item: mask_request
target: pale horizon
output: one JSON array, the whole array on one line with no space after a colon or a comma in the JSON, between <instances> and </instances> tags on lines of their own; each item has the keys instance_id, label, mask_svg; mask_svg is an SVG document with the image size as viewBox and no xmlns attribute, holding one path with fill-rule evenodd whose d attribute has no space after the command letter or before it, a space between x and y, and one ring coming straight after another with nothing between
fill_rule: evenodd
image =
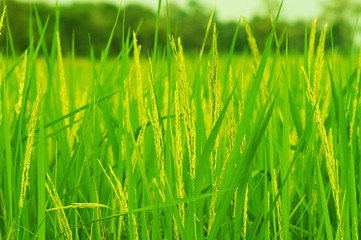
<instances>
[{"instance_id":1,"label":"pale horizon","mask_svg":"<svg viewBox=\"0 0 361 240\"><path fill-rule=\"evenodd\" d=\"M239 1L231 0L218 0L216 8L218 18L223 21L238 20L240 16L244 16L247 18L251 18L254 16L264 15L268 13L268 5L266 0L259 0L247 1L243 0ZM287 21L310 20L321 15L323 10L322 7L323 0L305 0L301 1L297 0L285 0L283 6L281 14L281 18ZM123 0L122 6L129 4L136 3L144 5L156 10L157 8L158 0ZM100 2L113 3L118 6L120 2L119 0L58 0L60 4L82 3L89 2ZM212 9L216 1L198 0L202 5L208 6L208 10ZM188 0L169 0L169 3L175 3L182 7L186 7ZM56 0L32 0L32 2L43 2L51 4L55 4ZM274 6L277 2L278 6L281 1L273 1ZM162 5L164 6L166 0L162 0ZM358 0L354 2L361 2L361 0ZM21 0L24 2L29 0Z\"/></svg>"}]
</instances>

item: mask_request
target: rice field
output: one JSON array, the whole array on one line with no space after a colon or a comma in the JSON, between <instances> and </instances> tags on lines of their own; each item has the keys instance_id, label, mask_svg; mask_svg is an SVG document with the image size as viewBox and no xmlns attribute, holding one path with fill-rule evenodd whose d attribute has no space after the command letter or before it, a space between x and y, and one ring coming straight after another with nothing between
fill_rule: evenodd
<instances>
[{"instance_id":1,"label":"rice field","mask_svg":"<svg viewBox=\"0 0 361 240\"><path fill-rule=\"evenodd\" d=\"M260 51L246 19L241 19L234 33L237 37L240 24L245 25L251 54L234 54L235 40L227 53L218 53L218 31L211 14L203 43L211 38L213 46L209 49L202 47L196 55L184 52L180 38L172 34L168 16L168 41L166 46L158 46L156 31L153 52L144 54L135 29L123 35L122 48L115 59L108 57L115 28L122 26L122 20L117 17L101 58L96 60L90 44L90 59L82 59L75 56L75 45L70 56L63 57L58 8L55 13L56 19L52 45L47 45L43 38L50 20L42 21L34 10L37 20L37 32L40 38L19 55L15 54L10 34L7 49L2 49L0 79L0 239L329 239L359 239L360 227L359 219L361 190L360 137L361 114L360 103L361 54L355 54L351 45L350 56L338 53L336 49L325 52L326 36L332 36L332 27L325 24L320 36L316 35L317 19L306 30L304 54L289 56L287 34L277 36L276 31L281 6L278 13L270 18L273 28L268 37L264 50ZM6 25L6 8L3 9L0 26Z\"/></svg>"}]
</instances>

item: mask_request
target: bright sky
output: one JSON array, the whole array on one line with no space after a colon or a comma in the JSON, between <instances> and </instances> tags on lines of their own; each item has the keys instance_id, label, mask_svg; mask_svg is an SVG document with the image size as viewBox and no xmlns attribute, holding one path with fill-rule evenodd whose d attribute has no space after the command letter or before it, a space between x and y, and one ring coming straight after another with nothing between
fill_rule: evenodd
<instances>
[{"instance_id":1,"label":"bright sky","mask_svg":"<svg viewBox=\"0 0 361 240\"><path fill-rule=\"evenodd\" d=\"M268 12L267 0L218 0L217 7L217 11L218 15L221 20L231 20L238 19L241 14L247 18L249 18L257 14L263 14ZM283 18L292 21L299 19L312 19L315 17L320 15L322 10L322 1L328 1L326 0L284 0L284 4L281 16ZM140 3L156 9L159 0L123 0L123 4L132 3ZM60 3L83 2L111 2L119 5L119 0L58 0ZM211 9L213 6L215 0L197 0L206 5ZM169 2L175 2L184 7L189 0L169 0ZM38 2L42 1L43 2L54 3L56 0L32 0ZM161 1L165 4L165 0ZM361 1L361 0L354 0L357 1Z\"/></svg>"}]
</instances>

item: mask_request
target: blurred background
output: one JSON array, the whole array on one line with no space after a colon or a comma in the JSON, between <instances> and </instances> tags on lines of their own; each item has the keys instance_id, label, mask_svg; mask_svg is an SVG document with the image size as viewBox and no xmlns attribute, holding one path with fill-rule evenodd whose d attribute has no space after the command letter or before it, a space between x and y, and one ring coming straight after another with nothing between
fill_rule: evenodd
<instances>
[{"instance_id":1,"label":"blurred background","mask_svg":"<svg viewBox=\"0 0 361 240\"><path fill-rule=\"evenodd\" d=\"M338 51L346 53L350 48L354 35L356 45L360 42L360 30L356 26L358 16L361 12L361 0L285 0L277 32L280 37L283 33L287 33L289 41L289 52L303 54L305 32L306 26L309 30L313 18L318 17L318 32L322 29L327 21L332 27L334 48ZM74 37L75 51L76 56L90 56L90 41L94 48L95 54L98 58L107 41L119 7L119 0L59 0L60 20L60 33L64 55L71 53L72 40ZM216 6L215 19L219 33L219 51L228 51L239 20L241 16L245 16L251 26L259 48L262 49L271 28L270 11L274 17L281 1L267 0L219 0ZM33 10L36 8L43 22L50 17L46 39L51 45L52 37L52 29L54 25L56 0L39 0L35 1L21 0L6 0L8 23L3 31L3 36L0 40L5 50L11 31L15 52L20 53L29 46L29 24L33 26L33 32L37 33L36 17ZM171 22L172 34L181 37L185 50L189 52L198 51L201 47L208 21L214 5L214 1L202 0L169 0L169 10ZM120 19L111 48L111 54L116 55L121 48L122 32L127 36L129 32L138 29L138 37L141 45L143 54L150 52L153 46L158 0L124 0L121 7L122 11ZM159 30L159 43L164 47L166 42L166 21L165 0L163 0ZM240 26L235 52L245 52L249 51L246 34L242 23ZM332 46L329 33L326 42L326 49ZM125 21L122 28L123 16ZM209 41L207 47L211 46Z\"/></svg>"}]
</instances>

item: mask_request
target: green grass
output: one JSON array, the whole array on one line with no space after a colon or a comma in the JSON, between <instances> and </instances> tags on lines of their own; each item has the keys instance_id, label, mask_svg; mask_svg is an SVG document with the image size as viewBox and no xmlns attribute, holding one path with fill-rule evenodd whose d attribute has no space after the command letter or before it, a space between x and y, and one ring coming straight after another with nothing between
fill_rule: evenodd
<instances>
[{"instance_id":1,"label":"green grass","mask_svg":"<svg viewBox=\"0 0 361 240\"><path fill-rule=\"evenodd\" d=\"M357 239L360 232L360 153L360 86L361 64L352 50L349 57L338 53L333 47L322 59L324 63L322 69L316 74L318 44L308 67L309 31L306 26L305 49L303 55L289 54L287 32L277 37L276 32L280 8L260 59L256 60L247 53L238 54L234 51L241 20L234 30L233 41L227 53L219 53L217 64L208 63L214 59L215 50L204 47L208 38L217 37L210 34L214 11L211 15L199 54L185 53L184 69L175 67L183 62L174 56L170 40L165 47L158 44L158 25L155 32L153 52L140 56L141 68L135 67L133 29L123 29L126 18L120 20L120 8L101 58L96 60L89 38L90 59L81 59L76 56L73 38L72 54L63 58L65 80L62 76L56 33L61 26L58 7L54 19L41 20L34 5L31 10L36 19L37 29L28 24L30 37L36 32L40 39L29 43L27 53L16 54L10 28L1 37L8 39L7 49L2 49L0 95L0 239L249 239ZM38 94L42 94L29 169L29 179L22 211L19 206L26 147L33 104ZM177 186L178 182L176 158L176 131L181 132L183 181L185 197L178 200ZM219 97L217 118L213 124L209 91L208 72L217 71L215 94ZM122 49L115 58L109 58L109 51L116 28L123 28ZM191 176L191 157L189 134L195 128L195 178ZM181 129L176 129L175 89L180 90ZM21 81L24 85L19 115L15 111ZM157 26L163 8L168 8L168 1L158 0ZM52 45L48 45L43 37L46 31L54 31ZM171 17L167 11L167 33L172 36ZM144 116L138 109L140 102L144 102ZM47 29L49 21L55 21L54 29ZM216 155L214 170L210 164L210 159ZM186 90L181 89L182 80L186 81ZM156 138L162 137L164 143L160 146ZM317 85L321 86L317 91L310 89ZM210 209L215 200L214 214ZM64 113L64 104L68 104L68 110ZM82 203L83 207L74 207L76 203ZM184 204L184 218L180 210ZM140 80L144 89L139 91ZM135 34L143 30L140 25ZM137 78L137 70L143 78ZM332 29L329 33L333 43ZM67 84L64 90L62 80ZM190 113L185 112L189 105Z\"/></svg>"}]
</instances>

